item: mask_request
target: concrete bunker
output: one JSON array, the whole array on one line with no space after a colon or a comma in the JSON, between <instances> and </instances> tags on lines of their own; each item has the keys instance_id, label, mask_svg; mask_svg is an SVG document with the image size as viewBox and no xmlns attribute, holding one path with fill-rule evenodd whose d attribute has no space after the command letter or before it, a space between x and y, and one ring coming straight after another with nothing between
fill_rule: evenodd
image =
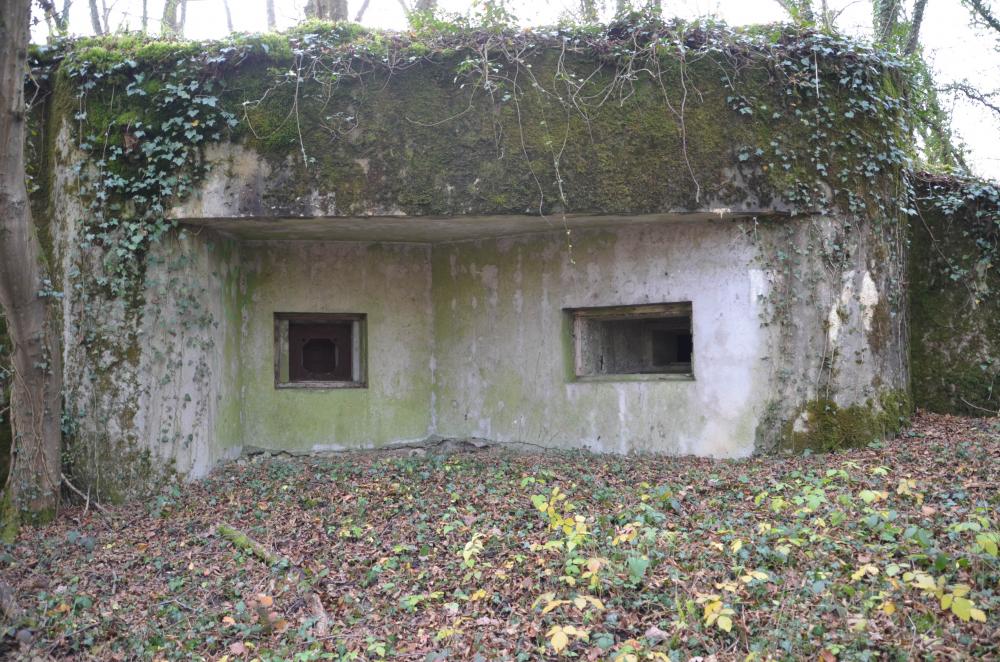
<instances>
[{"instance_id":1,"label":"concrete bunker","mask_svg":"<svg viewBox=\"0 0 1000 662\"><path fill-rule=\"evenodd\" d=\"M248 447L295 451L377 447L438 437L471 437L549 447L730 457L812 443L804 437L829 421L831 440L862 411L873 425L851 430L852 441L871 440L905 416L909 375L905 312L903 212L881 196L897 189L903 162L874 159L870 153L902 155L893 103L905 86L900 70L868 49L820 34L676 24L647 33L664 47L620 50L632 42L617 30L568 41L558 34L509 34L527 49L482 51L482 34L456 34L451 48L333 26L314 34L272 35L238 44L138 44L128 67L96 79L62 61L45 114L44 204L51 213L54 258L62 276L66 407L74 414L73 477L124 497L158 483L161 466L195 477ZM173 132L172 105L149 106L166 85L199 85L199 118L195 145ZM153 181L156 204L126 194L148 166L146 153L125 143L137 140L180 149ZM293 84L283 76L300 54L367 65ZM116 140L115 177L100 177L90 133ZM511 96L482 93L499 81L527 79L535 84ZM821 133L799 119L803 106L829 113ZM120 47L85 43L77 60ZM679 42L706 55L686 60L673 54ZM851 111L861 103L886 110L874 116ZM80 89L86 89L87 119L78 119ZM858 146L852 138L860 130L878 144ZM698 88L678 117L682 90ZM486 56L489 68L466 66ZM120 94L130 84L146 94ZM567 97L568 79L582 86Z\"/></svg>"}]
</instances>

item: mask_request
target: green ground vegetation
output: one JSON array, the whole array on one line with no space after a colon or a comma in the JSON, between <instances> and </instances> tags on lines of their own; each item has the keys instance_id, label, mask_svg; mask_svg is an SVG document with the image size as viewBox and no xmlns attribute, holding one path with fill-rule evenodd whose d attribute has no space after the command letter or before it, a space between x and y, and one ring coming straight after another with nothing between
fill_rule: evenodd
<instances>
[{"instance_id":1,"label":"green ground vegetation","mask_svg":"<svg viewBox=\"0 0 1000 662\"><path fill-rule=\"evenodd\" d=\"M167 492L143 507L113 508L110 521L77 505L50 526L22 531L15 545L0 551L4 572L26 613L24 621L3 631L8 652L29 653L14 642L14 632L23 627L35 650L62 658L249 659L271 660L516 659L682 660L712 654L721 659L931 659L954 656L986 659L1000 655L999 523L1000 431L995 421L924 415L900 438L865 448L814 457L770 457L733 461L687 458L595 456L580 452L519 455L494 450L453 453L378 452L305 459L257 456L233 464L200 483Z\"/></svg>"}]
</instances>

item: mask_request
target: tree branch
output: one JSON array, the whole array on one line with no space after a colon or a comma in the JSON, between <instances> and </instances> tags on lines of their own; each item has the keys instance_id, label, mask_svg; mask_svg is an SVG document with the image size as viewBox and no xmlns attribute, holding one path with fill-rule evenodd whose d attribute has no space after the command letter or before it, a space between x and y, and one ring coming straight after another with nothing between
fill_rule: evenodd
<instances>
[{"instance_id":1,"label":"tree branch","mask_svg":"<svg viewBox=\"0 0 1000 662\"><path fill-rule=\"evenodd\" d=\"M983 105L994 113L1000 116L1000 90L989 92L982 92L967 82L951 83L940 89L943 91L959 93L968 99Z\"/></svg>"},{"instance_id":2,"label":"tree branch","mask_svg":"<svg viewBox=\"0 0 1000 662\"><path fill-rule=\"evenodd\" d=\"M987 7L983 0L964 0L964 4L986 25L1000 34L1000 18L994 15L990 7Z\"/></svg>"}]
</instances>

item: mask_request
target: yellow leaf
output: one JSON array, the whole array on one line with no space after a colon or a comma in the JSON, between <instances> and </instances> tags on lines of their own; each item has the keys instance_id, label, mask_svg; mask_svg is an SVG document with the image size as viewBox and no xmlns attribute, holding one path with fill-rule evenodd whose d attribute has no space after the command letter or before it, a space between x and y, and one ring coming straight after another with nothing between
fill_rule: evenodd
<instances>
[{"instance_id":1,"label":"yellow leaf","mask_svg":"<svg viewBox=\"0 0 1000 662\"><path fill-rule=\"evenodd\" d=\"M893 601L886 601L881 608L885 614L890 616L896 612L896 607Z\"/></svg>"},{"instance_id":2,"label":"yellow leaf","mask_svg":"<svg viewBox=\"0 0 1000 662\"><path fill-rule=\"evenodd\" d=\"M587 603L585 599L581 596L577 596L577 597L573 599L573 602L576 607L581 610L585 608Z\"/></svg>"},{"instance_id":3,"label":"yellow leaf","mask_svg":"<svg viewBox=\"0 0 1000 662\"><path fill-rule=\"evenodd\" d=\"M557 654L559 653L564 649L565 649L569 642L568 636L561 626L554 626L550 630L547 635L550 639L550 643Z\"/></svg>"},{"instance_id":4,"label":"yellow leaf","mask_svg":"<svg viewBox=\"0 0 1000 662\"><path fill-rule=\"evenodd\" d=\"M739 552L743 545L742 541L736 538L730 545L731 553L735 553Z\"/></svg>"},{"instance_id":5,"label":"yellow leaf","mask_svg":"<svg viewBox=\"0 0 1000 662\"><path fill-rule=\"evenodd\" d=\"M717 623L718 627L727 632L730 632L732 628L732 622L730 617L725 615L718 616Z\"/></svg>"},{"instance_id":6,"label":"yellow leaf","mask_svg":"<svg viewBox=\"0 0 1000 662\"><path fill-rule=\"evenodd\" d=\"M984 611L977 608L970 608L969 613L972 620L984 623L986 622L986 617Z\"/></svg>"},{"instance_id":7,"label":"yellow leaf","mask_svg":"<svg viewBox=\"0 0 1000 662\"><path fill-rule=\"evenodd\" d=\"M261 606L265 608L270 608L273 604L273 598L265 594L261 593L257 595L257 599Z\"/></svg>"},{"instance_id":8,"label":"yellow leaf","mask_svg":"<svg viewBox=\"0 0 1000 662\"><path fill-rule=\"evenodd\" d=\"M960 597L955 597L951 602L951 611L963 621L968 622L971 617L972 603L968 599ZM943 603L941 608L944 608Z\"/></svg>"},{"instance_id":9,"label":"yellow leaf","mask_svg":"<svg viewBox=\"0 0 1000 662\"><path fill-rule=\"evenodd\" d=\"M542 612L544 614L548 613L562 605L568 602L565 600L550 600L543 609Z\"/></svg>"},{"instance_id":10,"label":"yellow leaf","mask_svg":"<svg viewBox=\"0 0 1000 662\"><path fill-rule=\"evenodd\" d=\"M724 591L735 593L738 591L738 585L734 582L721 582L714 585L717 589ZM749 583L750 579L748 575L746 575L740 578L746 583Z\"/></svg>"},{"instance_id":11,"label":"yellow leaf","mask_svg":"<svg viewBox=\"0 0 1000 662\"><path fill-rule=\"evenodd\" d=\"M605 608L602 601L595 597L591 596L584 596L587 601L597 610L604 610Z\"/></svg>"},{"instance_id":12,"label":"yellow leaf","mask_svg":"<svg viewBox=\"0 0 1000 662\"><path fill-rule=\"evenodd\" d=\"M867 574L874 576L878 575L879 569L875 566L871 564L865 564L858 568L851 576L852 581L858 581L864 577Z\"/></svg>"},{"instance_id":13,"label":"yellow leaf","mask_svg":"<svg viewBox=\"0 0 1000 662\"><path fill-rule=\"evenodd\" d=\"M452 637L459 632L453 628L446 627L441 629L436 633L435 638L436 641L440 641L447 638Z\"/></svg>"}]
</instances>

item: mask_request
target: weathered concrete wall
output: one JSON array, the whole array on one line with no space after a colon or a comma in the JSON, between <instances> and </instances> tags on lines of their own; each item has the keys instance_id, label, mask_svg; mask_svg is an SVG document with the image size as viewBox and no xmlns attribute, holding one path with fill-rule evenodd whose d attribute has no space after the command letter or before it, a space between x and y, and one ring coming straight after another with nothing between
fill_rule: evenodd
<instances>
[{"instance_id":1,"label":"weathered concrete wall","mask_svg":"<svg viewBox=\"0 0 1000 662\"><path fill-rule=\"evenodd\" d=\"M777 448L825 450L865 444L898 430L910 413L907 309L905 282L905 239L899 223L893 220L851 222L843 218L818 217L799 224L754 226L752 230L759 238L762 251L759 261L766 266L771 285L764 322L769 328L769 358L774 379L766 424L758 429L757 450Z\"/></svg>"},{"instance_id":2,"label":"weathered concrete wall","mask_svg":"<svg viewBox=\"0 0 1000 662\"><path fill-rule=\"evenodd\" d=\"M1000 289L1000 274L989 259L984 259L984 247L997 245L1000 210L983 205L980 209L962 206L949 215L925 202L911 223L913 245L909 271L911 287L913 392L916 405L931 411L979 416L1000 412L1000 299L995 295ZM977 220L976 211L984 212Z\"/></svg>"},{"instance_id":3,"label":"weathered concrete wall","mask_svg":"<svg viewBox=\"0 0 1000 662\"><path fill-rule=\"evenodd\" d=\"M559 234L437 245L434 250L435 370L436 430L440 434L619 452L648 451L732 457L791 443L793 437L822 429L826 421L808 412L809 404L821 399L841 408L860 407L869 417L882 414L881 395L906 389L905 339L886 328L886 339L873 332L879 304L889 309L885 265L871 264L863 245L871 236L843 237L843 224L833 217L761 224L753 228L730 222L656 224ZM564 308L674 302L693 302L694 380L638 376L598 382L572 379L572 347ZM802 251L794 271L768 252L769 239L789 248L850 242L853 256L833 268L822 250Z\"/></svg>"},{"instance_id":4,"label":"weathered concrete wall","mask_svg":"<svg viewBox=\"0 0 1000 662\"><path fill-rule=\"evenodd\" d=\"M156 252L149 258L138 345L140 349L135 381L139 387L135 408L134 434L141 445L150 449L159 464L173 464L181 475L202 476L221 459L240 453L243 443L240 433L240 312L238 308L240 247L237 243L214 234L182 232L158 244Z\"/></svg>"},{"instance_id":5,"label":"weathered concrete wall","mask_svg":"<svg viewBox=\"0 0 1000 662\"><path fill-rule=\"evenodd\" d=\"M186 231L163 242L149 260L141 320L131 338L135 359L108 365L101 383L73 380L70 392L90 402L85 433L105 435L87 446L141 455L145 469L171 464L183 475L196 476L246 446L297 451L376 446L440 435L618 452L663 452L735 457L780 446L806 447L812 434L824 442L843 433L841 418L882 421L884 395L906 390L905 335L891 320L899 313L889 290L897 275L890 261L880 260L878 235L836 217L786 219L655 222L436 244L232 239L208 230ZM633 377L604 381L574 380L566 308L668 302L693 302L694 379ZM275 389L273 316L275 312L348 312L368 315L368 387L363 389ZM67 351L84 377L96 359L91 347ZM877 432L867 423L849 432L853 443L869 442ZM70 311L89 311L87 300L68 303ZM101 427L102 412L120 412ZM101 312L105 325L114 311Z\"/></svg>"},{"instance_id":6,"label":"weathered concrete wall","mask_svg":"<svg viewBox=\"0 0 1000 662\"><path fill-rule=\"evenodd\" d=\"M473 436L507 442L520 441L551 447L588 447L598 451L688 453L732 457L752 453L756 425L767 401L769 381L758 299L763 282L751 269L756 251L731 222L662 224L580 232L460 243L434 248L436 359L435 384L439 434ZM573 379L572 342L564 308L625 305L680 301L693 302L694 380L680 377L664 380L638 375L602 382Z\"/></svg>"},{"instance_id":7,"label":"weathered concrete wall","mask_svg":"<svg viewBox=\"0 0 1000 662\"><path fill-rule=\"evenodd\" d=\"M82 221L88 214L85 202L76 195L79 173L65 166L54 169L51 199L52 236L58 268L57 288L62 292L64 386L66 417L72 424L66 437L67 470L98 499L125 499L147 493L175 475L201 476L221 459L238 453L243 446L239 433L239 317L234 306L237 301L238 244L215 233L178 231L167 235L145 257L139 290L120 296L110 296L107 256L89 246ZM65 124L56 143L56 156L63 164L79 158Z\"/></svg>"},{"instance_id":8,"label":"weathered concrete wall","mask_svg":"<svg viewBox=\"0 0 1000 662\"><path fill-rule=\"evenodd\" d=\"M393 442L425 439L432 428L431 385L432 345L430 248L425 245L285 241L277 242L248 242L243 244L240 301L242 320L242 385L239 396L242 408L242 444L299 451L306 450L377 446ZM342 312L367 314L368 352L368 388L329 389L274 388L274 312Z\"/></svg>"}]
</instances>

